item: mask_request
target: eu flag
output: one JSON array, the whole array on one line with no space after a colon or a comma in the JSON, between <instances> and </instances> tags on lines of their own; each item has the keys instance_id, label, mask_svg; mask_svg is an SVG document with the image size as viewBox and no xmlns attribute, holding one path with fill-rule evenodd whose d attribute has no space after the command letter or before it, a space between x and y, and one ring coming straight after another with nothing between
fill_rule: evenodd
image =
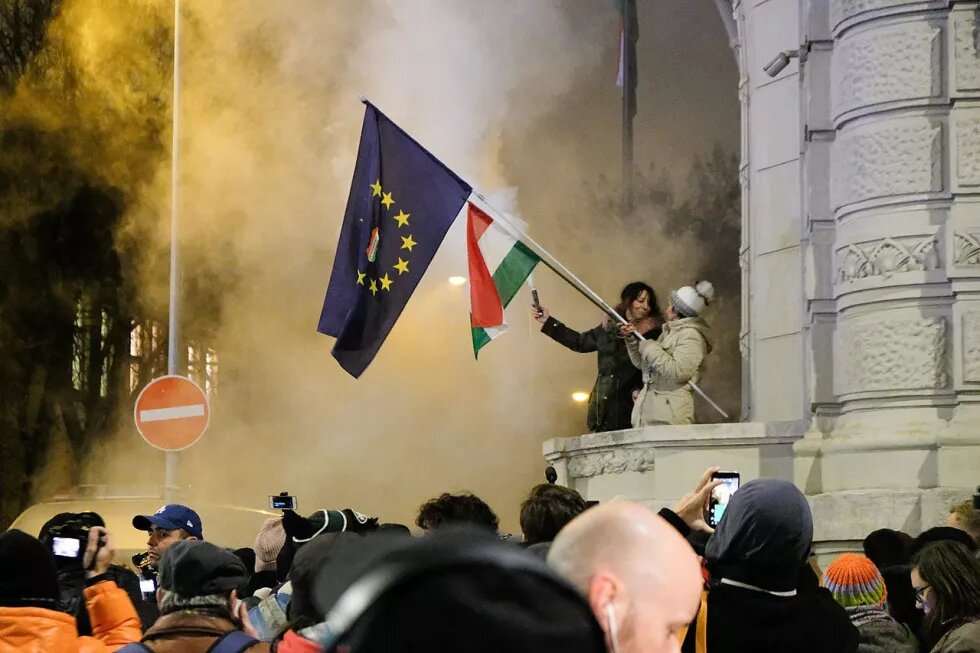
<instances>
[{"instance_id":1,"label":"eu flag","mask_svg":"<svg viewBox=\"0 0 980 653\"><path fill-rule=\"evenodd\" d=\"M449 228L471 193L470 187L371 104L367 102L357 159L336 255L318 326L318 332L337 338L332 354L351 376L359 377L376 355L425 272Z\"/></svg>"}]
</instances>

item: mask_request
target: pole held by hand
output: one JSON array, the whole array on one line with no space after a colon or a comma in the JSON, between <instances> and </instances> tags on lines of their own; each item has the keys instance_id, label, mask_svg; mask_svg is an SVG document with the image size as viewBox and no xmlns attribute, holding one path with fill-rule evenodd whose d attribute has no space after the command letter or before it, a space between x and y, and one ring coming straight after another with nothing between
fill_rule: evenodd
<instances>
[{"instance_id":1,"label":"pole held by hand","mask_svg":"<svg viewBox=\"0 0 980 653\"><path fill-rule=\"evenodd\" d=\"M613 320L621 324L629 324L628 320L617 312L538 243L507 219L503 212L494 209L484 197L474 192L493 212L495 220L499 219L510 230L539 258L541 262L572 286ZM725 419L730 419L729 415L696 384L689 380L686 384ZM645 340L641 334L634 332L634 336L641 341Z\"/></svg>"}]
</instances>

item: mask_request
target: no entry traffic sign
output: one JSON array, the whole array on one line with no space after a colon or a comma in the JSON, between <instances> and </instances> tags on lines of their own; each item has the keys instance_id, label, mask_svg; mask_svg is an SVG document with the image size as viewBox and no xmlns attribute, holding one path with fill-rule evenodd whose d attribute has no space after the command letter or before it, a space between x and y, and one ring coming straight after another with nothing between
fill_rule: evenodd
<instances>
[{"instance_id":1,"label":"no entry traffic sign","mask_svg":"<svg viewBox=\"0 0 980 653\"><path fill-rule=\"evenodd\" d=\"M151 381L140 393L135 404L134 415L137 428L144 439L153 446L164 451L178 451L190 447L202 436L209 423L210 411L206 395L197 384L187 378L179 376L164 376Z\"/></svg>"}]
</instances>

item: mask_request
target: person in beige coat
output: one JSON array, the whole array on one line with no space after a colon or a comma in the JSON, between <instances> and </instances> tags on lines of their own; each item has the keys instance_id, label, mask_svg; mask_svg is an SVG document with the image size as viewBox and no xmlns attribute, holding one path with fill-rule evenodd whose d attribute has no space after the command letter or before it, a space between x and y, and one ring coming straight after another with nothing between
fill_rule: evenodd
<instances>
[{"instance_id":1,"label":"person in beige coat","mask_svg":"<svg viewBox=\"0 0 980 653\"><path fill-rule=\"evenodd\" d=\"M700 281L694 286L684 286L672 292L666 312L667 321L658 340L637 341L633 336L634 330L631 325L620 326L620 332L626 339L627 349L631 362L642 371L643 387L636 399L632 414L632 426L637 427L658 424L691 424L694 420L694 403L689 381L698 383L704 370L704 359L712 348L710 328L701 316L714 297L713 285L707 281Z\"/></svg>"}]
</instances>

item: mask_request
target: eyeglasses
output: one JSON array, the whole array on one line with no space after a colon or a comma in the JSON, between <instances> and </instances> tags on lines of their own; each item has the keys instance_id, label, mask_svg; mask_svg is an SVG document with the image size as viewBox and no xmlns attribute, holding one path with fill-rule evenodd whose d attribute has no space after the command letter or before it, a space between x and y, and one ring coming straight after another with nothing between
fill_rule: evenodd
<instances>
[{"instance_id":1,"label":"eyeglasses","mask_svg":"<svg viewBox=\"0 0 980 653\"><path fill-rule=\"evenodd\" d=\"M917 603L924 603L925 593L930 587L930 585L926 585L917 588L913 586L913 592Z\"/></svg>"}]
</instances>

